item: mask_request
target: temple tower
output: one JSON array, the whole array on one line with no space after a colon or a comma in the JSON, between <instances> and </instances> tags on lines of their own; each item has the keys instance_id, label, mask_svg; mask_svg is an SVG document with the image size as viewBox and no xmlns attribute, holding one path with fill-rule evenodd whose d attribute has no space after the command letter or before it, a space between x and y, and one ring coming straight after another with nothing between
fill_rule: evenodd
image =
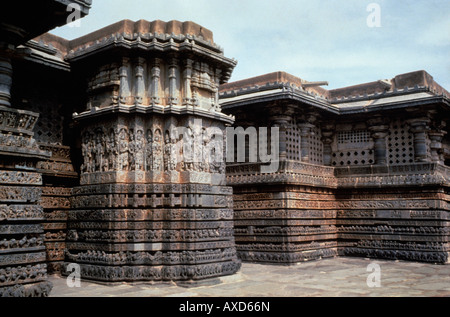
<instances>
[{"instance_id":1,"label":"temple tower","mask_svg":"<svg viewBox=\"0 0 450 317\"><path fill-rule=\"evenodd\" d=\"M81 265L81 278L105 281L128 281L195 280L232 274L238 271L240 265L235 249L233 232L232 189L226 186L225 173L225 126L233 123L233 117L223 114L218 103L218 86L228 80L236 62L225 57L222 50L215 44L210 31L192 22L133 21L125 20L73 41L75 47L66 57L75 72L87 80L85 104L73 117L80 131L82 160L80 186L73 189L72 209L69 213L66 264L75 263Z\"/></svg>"}]
</instances>

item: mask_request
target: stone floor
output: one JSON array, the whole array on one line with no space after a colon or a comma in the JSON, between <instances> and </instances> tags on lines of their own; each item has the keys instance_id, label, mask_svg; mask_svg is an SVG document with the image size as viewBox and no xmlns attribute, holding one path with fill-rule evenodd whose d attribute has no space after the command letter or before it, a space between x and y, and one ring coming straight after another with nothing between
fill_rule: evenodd
<instances>
[{"instance_id":1,"label":"stone floor","mask_svg":"<svg viewBox=\"0 0 450 317\"><path fill-rule=\"evenodd\" d=\"M441 265L396 261L371 260L367 259L339 257L318 261L302 263L294 266L279 266L243 263L242 268L239 273L235 275L207 281L192 285L178 285L174 283L158 284L153 285L149 283L105 285L83 281L80 288L67 286L66 279L58 276L50 276L54 286L50 297L233 297L383 297L450 297L450 265ZM378 264L380 271L380 287L369 287L368 282L377 282L374 269L368 270L368 266L373 263Z\"/></svg>"}]
</instances>

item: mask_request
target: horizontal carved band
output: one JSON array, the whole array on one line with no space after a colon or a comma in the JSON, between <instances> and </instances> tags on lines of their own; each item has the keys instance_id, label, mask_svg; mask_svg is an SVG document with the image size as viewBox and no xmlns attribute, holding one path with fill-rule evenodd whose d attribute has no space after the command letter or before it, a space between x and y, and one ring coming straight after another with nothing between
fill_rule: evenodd
<instances>
[{"instance_id":1,"label":"horizontal carved band","mask_svg":"<svg viewBox=\"0 0 450 317\"><path fill-rule=\"evenodd\" d=\"M149 242L145 243L133 243L107 244L101 243L79 242L72 242L68 241L66 244L68 250L77 250L81 251L94 250L106 252L122 252L131 251L135 252L142 251L149 251L153 252L158 251L178 251L195 250L218 249L230 248L234 247L234 240L228 239L229 240L198 242L192 242L187 244L183 242L157 243L159 242L153 243Z\"/></svg>"},{"instance_id":2,"label":"horizontal carved band","mask_svg":"<svg viewBox=\"0 0 450 317\"><path fill-rule=\"evenodd\" d=\"M44 174L49 175L47 174L54 175L64 176L71 177L77 177L78 175L73 166L72 163L63 162L45 161L39 161L36 166L37 169Z\"/></svg>"},{"instance_id":3,"label":"horizontal carved band","mask_svg":"<svg viewBox=\"0 0 450 317\"><path fill-rule=\"evenodd\" d=\"M450 182L450 168L432 163L421 163L397 166L379 166L353 167L349 169L325 167L301 163L294 163L290 161L281 161L280 168L277 173L265 174L260 174L260 164L246 164L227 166L227 181L228 185L239 185L269 183L307 185L320 186L330 188L353 188L376 187L430 185L448 185Z\"/></svg>"},{"instance_id":4,"label":"horizontal carved band","mask_svg":"<svg viewBox=\"0 0 450 317\"><path fill-rule=\"evenodd\" d=\"M19 252L30 251L28 250L34 251L39 250L44 247L44 239L41 237L30 237L26 235L19 240L15 239L6 239L0 240L0 254L7 252Z\"/></svg>"},{"instance_id":5,"label":"horizontal carved band","mask_svg":"<svg viewBox=\"0 0 450 317\"><path fill-rule=\"evenodd\" d=\"M124 194L197 194L232 195L233 191L232 187L226 186L213 186L209 184L134 184L102 184L100 185L87 185L73 188L72 194L76 196L78 195L99 194L119 193Z\"/></svg>"},{"instance_id":6,"label":"horizontal carved band","mask_svg":"<svg viewBox=\"0 0 450 317\"><path fill-rule=\"evenodd\" d=\"M350 256L356 256L363 257L401 260L414 261L426 262L435 263L441 263L443 264L448 262L448 252L427 252L417 251L395 250L382 250L378 249L356 248L343 248L339 250L339 255Z\"/></svg>"},{"instance_id":7,"label":"horizontal carved band","mask_svg":"<svg viewBox=\"0 0 450 317\"><path fill-rule=\"evenodd\" d=\"M66 239L66 231L60 231L56 232L45 232L45 236L44 234L45 240L46 242L51 241L65 241Z\"/></svg>"},{"instance_id":8,"label":"horizontal carved band","mask_svg":"<svg viewBox=\"0 0 450 317\"><path fill-rule=\"evenodd\" d=\"M53 287L52 283L48 281L44 281L36 283L23 285L16 285L8 287L0 287L0 297L44 297L48 297Z\"/></svg>"},{"instance_id":9,"label":"horizontal carved band","mask_svg":"<svg viewBox=\"0 0 450 317\"><path fill-rule=\"evenodd\" d=\"M0 221L8 220L12 220L16 221L20 220L27 221L42 221L44 218L43 208L38 205L0 205Z\"/></svg>"},{"instance_id":10,"label":"horizontal carved band","mask_svg":"<svg viewBox=\"0 0 450 317\"><path fill-rule=\"evenodd\" d=\"M449 220L450 216L447 207L446 210L393 210L395 209L387 210L337 210L337 218L341 219L352 218L357 218L361 219L370 218L387 218L410 219L430 219ZM428 206L423 206L425 207L434 208L430 206L436 203L432 201L428 201ZM448 202L441 201L437 203L447 206Z\"/></svg>"},{"instance_id":11,"label":"horizontal carved band","mask_svg":"<svg viewBox=\"0 0 450 317\"><path fill-rule=\"evenodd\" d=\"M243 243L300 243L317 241L334 240L338 238L338 233L333 233L315 234L311 233L311 234L296 235L276 236L260 235L262 236L236 236L236 243L240 244Z\"/></svg>"},{"instance_id":12,"label":"horizontal carved band","mask_svg":"<svg viewBox=\"0 0 450 317\"><path fill-rule=\"evenodd\" d=\"M110 282L127 281L160 281L183 280L197 280L219 276L230 275L236 273L240 268L241 264L237 261L230 261L217 263L196 265L168 266L161 266L157 267L147 266L126 266L116 267L92 265L81 264L81 277L87 279L91 279ZM64 271L65 273L68 263L64 263Z\"/></svg>"},{"instance_id":13,"label":"horizontal carved band","mask_svg":"<svg viewBox=\"0 0 450 317\"><path fill-rule=\"evenodd\" d=\"M72 206L70 206L70 201L69 197L60 197L42 196L40 204L43 208L48 209L68 209Z\"/></svg>"},{"instance_id":14,"label":"horizontal carved band","mask_svg":"<svg viewBox=\"0 0 450 317\"><path fill-rule=\"evenodd\" d=\"M233 236L233 228L220 228L216 229L183 230L119 230L113 231L99 230L79 231L72 229L67 232L67 241L105 242L118 243L135 242L133 243L152 242L174 242L179 241L188 242L231 239Z\"/></svg>"},{"instance_id":15,"label":"horizontal carved band","mask_svg":"<svg viewBox=\"0 0 450 317\"><path fill-rule=\"evenodd\" d=\"M37 233L43 233L43 229L42 225L38 224L31 224L29 225L0 225L0 234L18 234Z\"/></svg>"},{"instance_id":16,"label":"horizontal carved band","mask_svg":"<svg viewBox=\"0 0 450 317\"><path fill-rule=\"evenodd\" d=\"M256 243L240 244L237 245L237 251L248 251L271 252L292 252L307 251L319 249L334 248L338 247L338 241L312 241L314 242L296 243L286 243L274 244L270 243L260 244Z\"/></svg>"},{"instance_id":17,"label":"horizontal carved band","mask_svg":"<svg viewBox=\"0 0 450 317\"><path fill-rule=\"evenodd\" d=\"M71 161L71 150L69 146L57 145L50 144L44 143L39 143L39 148L44 151L52 153L51 154L51 160L63 161L66 162L70 163Z\"/></svg>"},{"instance_id":18,"label":"horizontal carved band","mask_svg":"<svg viewBox=\"0 0 450 317\"><path fill-rule=\"evenodd\" d=\"M320 209L342 210L345 209L353 210L358 209L420 209L446 209L450 210L450 205L448 202L441 200L425 200L421 199L409 200L373 200L352 200L330 201L295 200L271 200L249 201L238 201L234 202L234 209L237 211L254 210L277 209Z\"/></svg>"},{"instance_id":19,"label":"horizontal carved band","mask_svg":"<svg viewBox=\"0 0 450 317\"><path fill-rule=\"evenodd\" d=\"M393 200L416 199L435 199L450 200L450 195L437 192L426 192L422 191L418 192L407 192L403 191L394 193L386 191L379 193L365 193L347 191L336 193L332 192L326 193L318 193L318 190L312 191L312 189L307 187L303 188L299 186L296 186L292 188L281 186L280 185L279 192L271 192L263 193L259 192L257 188L253 189L256 193L252 193L248 194L240 193L239 188L235 188L233 198L234 202L241 201L279 200L285 199L298 200L314 200L327 201L331 200L335 201L362 200Z\"/></svg>"},{"instance_id":20,"label":"horizontal carved band","mask_svg":"<svg viewBox=\"0 0 450 317\"><path fill-rule=\"evenodd\" d=\"M0 287L5 286L20 284L30 283L47 280L47 268L46 264L38 264L36 265L20 266L1 268L0 266Z\"/></svg>"},{"instance_id":21,"label":"horizontal carved band","mask_svg":"<svg viewBox=\"0 0 450 317\"><path fill-rule=\"evenodd\" d=\"M330 248L328 249L320 249L311 251L301 252L288 253L282 252L258 252L238 251L238 256L242 261L255 262L282 263L295 263L308 261L322 259L320 258L334 257L338 255L337 248Z\"/></svg>"},{"instance_id":22,"label":"horizontal carved band","mask_svg":"<svg viewBox=\"0 0 450 317\"><path fill-rule=\"evenodd\" d=\"M285 237L287 236L319 234L337 233L337 228L333 225L326 226L315 227L311 226L300 226L278 227L248 228L244 228L236 227L235 230L236 239L239 240L244 236L252 236L256 237L269 236L281 236Z\"/></svg>"},{"instance_id":23,"label":"horizontal carved band","mask_svg":"<svg viewBox=\"0 0 450 317\"><path fill-rule=\"evenodd\" d=\"M215 262L223 262L237 259L236 251L233 247L222 250L186 251L176 252L164 252L158 251L153 253L147 252L130 252L108 253L97 251L92 251L82 252L77 254L67 253L67 260L79 263L86 263L102 265L169 265L192 264L199 264Z\"/></svg>"},{"instance_id":24,"label":"horizontal carved band","mask_svg":"<svg viewBox=\"0 0 450 317\"><path fill-rule=\"evenodd\" d=\"M111 183L139 183L143 184L148 183L158 183L162 184L167 183L180 183L184 184L193 183L219 185L225 185L225 175L218 173L196 172L182 172L174 171L164 172L162 171L158 172L154 171L150 172L138 171L119 171L115 172L110 172L88 173L82 174L80 178L80 184L85 185Z\"/></svg>"},{"instance_id":25,"label":"horizontal carved band","mask_svg":"<svg viewBox=\"0 0 450 317\"><path fill-rule=\"evenodd\" d=\"M32 253L10 254L0 254L0 266L22 265L40 262L44 262L46 259L46 253L44 252L36 252Z\"/></svg>"},{"instance_id":26,"label":"horizontal carved band","mask_svg":"<svg viewBox=\"0 0 450 317\"><path fill-rule=\"evenodd\" d=\"M70 210L68 216L69 221L117 221L126 220L127 222L140 221L206 221L229 220L233 220L233 213L232 209L161 209L132 209L128 210L124 209L115 210L111 209L93 210Z\"/></svg>"},{"instance_id":27,"label":"horizontal carved band","mask_svg":"<svg viewBox=\"0 0 450 317\"><path fill-rule=\"evenodd\" d=\"M139 230L147 229L156 230L170 230L189 229L191 230L200 229L234 228L233 221L203 221L173 222L169 221L149 222L145 221L131 223L126 221L121 222L118 221L114 222L76 222L70 223L70 229L90 229L113 230L124 230L128 229ZM44 223L44 229L48 228Z\"/></svg>"},{"instance_id":28,"label":"horizontal carved band","mask_svg":"<svg viewBox=\"0 0 450 317\"><path fill-rule=\"evenodd\" d=\"M427 236L433 236L438 235L438 236L450 234L450 227L445 227L445 223L441 222L439 227L425 226L428 224L416 224L416 226L394 226L393 224L385 225L376 225L370 226L370 224L362 225L344 225L338 226L338 233L349 233L356 234L360 233L369 234L397 234Z\"/></svg>"},{"instance_id":29,"label":"horizontal carved band","mask_svg":"<svg viewBox=\"0 0 450 317\"><path fill-rule=\"evenodd\" d=\"M36 202L40 199L42 191L40 188L34 187L0 186L0 201L7 202L18 202L22 203L31 202Z\"/></svg>"},{"instance_id":30,"label":"horizontal carved band","mask_svg":"<svg viewBox=\"0 0 450 317\"><path fill-rule=\"evenodd\" d=\"M41 174L32 172L12 171L0 171L0 184L8 184L31 185L42 185L42 178Z\"/></svg>"},{"instance_id":31,"label":"horizontal carved band","mask_svg":"<svg viewBox=\"0 0 450 317\"><path fill-rule=\"evenodd\" d=\"M66 222L68 218L68 210L52 210L50 211L46 210L44 214L45 218L46 221L59 222Z\"/></svg>"},{"instance_id":32,"label":"horizontal carved band","mask_svg":"<svg viewBox=\"0 0 450 317\"><path fill-rule=\"evenodd\" d=\"M72 188L58 187L53 187L45 186L43 187L42 188L42 195L45 196L71 196L72 194Z\"/></svg>"},{"instance_id":33,"label":"horizontal carved band","mask_svg":"<svg viewBox=\"0 0 450 317\"><path fill-rule=\"evenodd\" d=\"M72 208L76 209L91 208L103 208L107 207L111 208L144 207L173 207L177 206L182 207L192 207L217 208L232 208L232 196L209 195L191 194L182 194L178 197L173 194L169 194L168 196L152 194L153 195L143 195L143 197L137 194L110 194L108 195L101 195L79 196L73 197L70 199Z\"/></svg>"},{"instance_id":34,"label":"horizontal carved band","mask_svg":"<svg viewBox=\"0 0 450 317\"><path fill-rule=\"evenodd\" d=\"M426 242L434 242L438 243L443 242L448 242L448 236L444 235L423 235L400 233L394 233L390 234L384 233L375 234L371 233L362 233L364 232L358 233L344 233L342 232L338 234L339 238L343 240L355 241L356 240L366 240L370 239L377 240L401 241L405 241L421 243Z\"/></svg>"}]
</instances>

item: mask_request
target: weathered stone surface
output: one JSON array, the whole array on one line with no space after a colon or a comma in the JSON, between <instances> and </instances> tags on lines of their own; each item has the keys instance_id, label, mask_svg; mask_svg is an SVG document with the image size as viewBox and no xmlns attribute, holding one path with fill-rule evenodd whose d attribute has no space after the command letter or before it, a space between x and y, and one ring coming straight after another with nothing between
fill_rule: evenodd
<instances>
[{"instance_id":1,"label":"weathered stone surface","mask_svg":"<svg viewBox=\"0 0 450 317\"><path fill-rule=\"evenodd\" d=\"M56 54L54 48L43 48L34 42L26 49L23 45L29 40L57 26L66 24L69 13L68 6L76 3L81 17L88 13L91 1L48 0L50 1L28 3L26 6L19 2L12 3L0 13L2 23L0 27L0 120L0 297L46 296L50 293L52 286L47 280L47 271L44 228L44 209L50 202L40 205L42 194L41 186L48 181L43 179L43 172L53 170L53 175L59 169L76 176L69 158L64 161L56 153L57 144L63 137L61 130L62 122L52 125L42 126L43 121L54 114L53 102L57 103L54 91L47 93L50 87L37 93L37 86L51 85L46 79L48 71L40 69L35 77L33 71L40 65L62 66L63 62L58 63L57 58L45 58ZM38 142L46 138L50 142L54 142L52 146L42 146ZM33 48L41 51L32 57ZM51 120L59 121L57 113ZM51 159L54 151L56 160Z\"/></svg>"},{"instance_id":2,"label":"weathered stone surface","mask_svg":"<svg viewBox=\"0 0 450 317\"><path fill-rule=\"evenodd\" d=\"M240 266L234 243L234 228L232 206L232 189L226 186L224 153L225 125L233 122L233 118L222 113L218 103L219 84L227 80L228 72L236 63L224 57L222 51L212 42L206 43L197 32L203 32L193 23L168 23L165 28L174 28L185 33L171 35L148 33L148 29L163 27L162 23L124 21L98 32L98 41L86 38L77 40L79 47L67 55L67 60L88 78L87 105L81 112L73 114L80 133L81 149L80 185L73 188L68 216L66 266L72 262L81 265L81 277L103 281L179 280L195 280L236 273ZM118 45L135 54L133 58L123 52L114 50L104 59L98 59L105 54L105 50ZM125 33L131 27L147 31L136 35ZM151 55L160 48L165 49L165 54ZM97 60L92 69L91 58L97 54ZM110 31L121 29L119 37ZM202 50L196 50L196 41L202 45ZM88 40L88 46L80 46Z\"/></svg>"},{"instance_id":3,"label":"weathered stone surface","mask_svg":"<svg viewBox=\"0 0 450 317\"><path fill-rule=\"evenodd\" d=\"M0 296L47 296L52 287L46 280L46 272L66 274L69 263L80 263L82 277L106 282L129 281L195 280L236 273L240 266L240 260L268 263L293 263L343 255L449 263L449 217L450 142L447 125L450 94L423 71L400 75L392 79L332 90L322 88L327 82L311 82L280 72L227 84L237 62L224 56L223 49L214 43L212 32L192 22L134 21L124 20L80 38L69 41L44 32L67 21L67 5L75 1L47 0L48 7L38 3L22 8L1 11L0 51ZM270 129L266 138L244 147L246 162L228 161L228 154L226 126ZM279 141L272 153L278 169L269 173L261 171L268 165L259 146L270 141ZM40 16L50 9L44 20L17 18L17 12ZM92 1L77 1L84 16ZM279 140L270 128L278 128Z\"/></svg>"},{"instance_id":4,"label":"weathered stone surface","mask_svg":"<svg viewBox=\"0 0 450 317\"><path fill-rule=\"evenodd\" d=\"M234 188L235 235L238 253L242 260L256 262L292 263L329 256L346 255L444 263L448 263L449 216L448 191L450 169L444 165L444 149L447 143L444 118L448 118L448 93L422 72L396 76L409 83L417 80L415 89L397 89L368 96L368 91L377 92L378 84L361 85L345 89L328 91L316 85L284 73L275 73L221 86L221 104L225 112L236 117L235 127L259 127L279 126L279 169L273 173L261 173L262 163L250 161L252 150L261 145L261 136L251 144L244 144L248 150L245 163L227 162L227 184ZM437 96L438 92L422 95L427 85L443 93L443 98ZM379 106L369 106L367 101L372 101ZM346 96L350 92L356 96Z\"/></svg>"}]
</instances>

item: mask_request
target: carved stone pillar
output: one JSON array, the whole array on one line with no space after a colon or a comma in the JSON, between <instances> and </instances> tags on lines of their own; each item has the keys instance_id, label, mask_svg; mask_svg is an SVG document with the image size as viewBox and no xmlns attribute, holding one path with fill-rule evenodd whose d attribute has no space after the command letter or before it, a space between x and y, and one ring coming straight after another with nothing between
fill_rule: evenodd
<instances>
[{"instance_id":1,"label":"carved stone pillar","mask_svg":"<svg viewBox=\"0 0 450 317\"><path fill-rule=\"evenodd\" d=\"M161 61L159 58L155 58L153 62L151 73L151 104L154 105L160 104L159 90L160 88L160 78L161 72L160 65Z\"/></svg>"},{"instance_id":2,"label":"carved stone pillar","mask_svg":"<svg viewBox=\"0 0 450 317\"><path fill-rule=\"evenodd\" d=\"M295 110L294 106L288 104L286 105L280 105L274 104L276 105L271 105L268 109L270 116L269 118L272 123L272 127L279 127L279 160L287 160L287 136L286 131L287 133L288 126L292 120Z\"/></svg>"},{"instance_id":3,"label":"carved stone pillar","mask_svg":"<svg viewBox=\"0 0 450 317\"><path fill-rule=\"evenodd\" d=\"M380 116L376 116L372 119L368 120L369 131L371 132L371 135L374 140L374 148L375 164L380 165L387 165L387 142L386 138L388 135L389 125L386 124L386 119Z\"/></svg>"},{"instance_id":4,"label":"carved stone pillar","mask_svg":"<svg viewBox=\"0 0 450 317\"><path fill-rule=\"evenodd\" d=\"M322 125L322 131L323 153L323 164L327 166L331 166L332 164L332 149L333 137L335 133L335 125L331 123L327 123Z\"/></svg>"},{"instance_id":5,"label":"carved stone pillar","mask_svg":"<svg viewBox=\"0 0 450 317\"><path fill-rule=\"evenodd\" d=\"M445 159L444 157L442 141L444 137L447 133L443 128L447 125L445 121L441 121L436 124L434 124L433 130L428 133L428 135L430 139L430 149L431 159L433 162L437 162L441 164L444 164Z\"/></svg>"},{"instance_id":6,"label":"carved stone pillar","mask_svg":"<svg viewBox=\"0 0 450 317\"><path fill-rule=\"evenodd\" d=\"M301 161L305 163L310 163L310 137L314 134L313 130L315 127L315 123L319 114L312 112L305 115L305 122L300 123L297 125L300 132L300 138L301 136L300 145Z\"/></svg>"},{"instance_id":7,"label":"carved stone pillar","mask_svg":"<svg viewBox=\"0 0 450 317\"><path fill-rule=\"evenodd\" d=\"M411 128L411 132L414 134L414 141L415 161L422 162L426 162L428 157L427 137L427 133L429 129L430 118L424 117L422 118L418 118L407 121L409 122Z\"/></svg>"},{"instance_id":8,"label":"carved stone pillar","mask_svg":"<svg viewBox=\"0 0 450 317\"><path fill-rule=\"evenodd\" d=\"M280 116L275 116L271 118L274 127L278 127L279 129L279 159L284 161L287 157L287 146L286 141L287 143L286 134L287 127L289 123L289 122L292 118L289 116L278 115Z\"/></svg>"},{"instance_id":9,"label":"carved stone pillar","mask_svg":"<svg viewBox=\"0 0 450 317\"><path fill-rule=\"evenodd\" d=\"M169 93L168 104L171 105L175 105L178 103L177 92L177 80L178 64L178 60L174 58L171 58L169 62Z\"/></svg>"},{"instance_id":10,"label":"carved stone pillar","mask_svg":"<svg viewBox=\"0 0 450 317\"><path fill-rule=\"evenodd\" d=\"M442 141L444 137L447 133L444 129L447 125L445 121L439 119L439 114L435 111L431 111L428 113L434 117L431 123L431 128L429 132L428 131L428 136L430 140L430 153L431 161L439 163L443 165L445 161Z\"/></svg>"},{"instance_id":11,"label":"carved stone pillar","mask_svg":"<svg viewBox=\"0 0 450 317\"><path fill-rule=\"evenodd\" d=\"M7 54L0 54L0 106L4 106L11 107L11 96L12 76L13 72L12 68L11 59Z\"/></svg>"},{"instance_id":12,"label":"carved stone pillar","mask_svg":"<svg viewBox=\"0 0 450 317\"><path fill-rule=\"evenodd\" d=\"M191 85L192 75L193 69L192 71L193 64L193 60L189 59L188 58L185 62L185 68L183 73L184 81L184 94L183 105L187 106L192 104L192 94Z\"/></svg>"},{"instance_id":13,"label":"carved stone pillar","mask_svg":"<svg viewBox=\"0 0 450 317\"><path fill-rule=\"evenodd\" d=\"M430 143L431 159L433 162L437 162L442 164L444 163L444 159L442 151L442 141L443 137L447 134L445 131L434 131L428 133L431 142Z\"/></svg>"},{"instance_id":14,"label":"carved stone pillar","mask_svg":"<svg viewBox=\"0 0 450 317\"><path fill-rule=\"evenodd\" d=\"M215 83L214 102L214 106L213 107L215 111L219 112L221 111L221 107L219 101L219 95L220 79L222 76L222 70L220 69L216 69L215 74Z\"/></svg>"},{"instance_id":15,"label":"carved stone pillar","mask_svg":"<svg viewBox=\"0 0 450 317\"><path fill-rule=\"evenodd\" d=\"M128 100L130 96L129 77L129 62L128 58L123 58L122 65L119 70L120 85L119 92L119 100L120 104L124 104L124 105L128 104Z\"/></svg>"},{"instance_id":16,"label":"carved stone pillar","mask_svg":"<svg viewBox=\"0 0 450 317\"><path fill-rule=\"evenodd\" d=\"M310 137L313 133L312 129L314 128L314 125L309 123L302 123L297 125L300 131L300 135L301 139L300 144L301 157L301 161L305 163L309 163L310 161Z\"/></svg>"},{"instance_id":17,"label":"carved stone pillar","mask_svg":"<svg viewBox=\"0 0 450 317\"><path fill-rule=\"evenodd\" d=\"M144 72L144 66L143 68L144 59L140 58L139 58L137 62L137 66L135 68L135 104L140 106L143 102L143 98L145 93Z\"/></svg>"}]
</instances>

